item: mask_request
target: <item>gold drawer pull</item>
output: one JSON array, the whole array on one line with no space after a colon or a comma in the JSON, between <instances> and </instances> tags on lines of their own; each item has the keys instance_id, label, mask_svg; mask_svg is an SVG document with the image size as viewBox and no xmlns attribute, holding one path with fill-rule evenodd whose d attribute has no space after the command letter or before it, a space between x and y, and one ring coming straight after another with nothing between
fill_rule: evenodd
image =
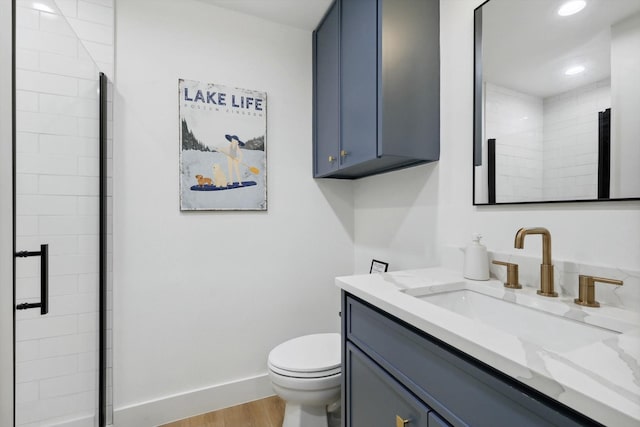
<instances>
[{"instance_id":1,"label":"gold drawer pull","mask_svg":"<svg viewBox=\"0 0 640 427\"><path fill-rule=\"evenodd\" d=\"M349 153L345 150L341 150L340 152L340 156L342 157L346 157Z\"/></svg>"},{"instance_id":2,"label":"gold drawer pull","mask_svg":"<svg viewBox=\"0 0 640 427\"><path fill-rule=\"evenodd\" d=\"M331 163L335 161L337 159L333 156L329 156L328 159L329 162Z\"/></svg>"},{"instance_id":3,"label":"gold drawer pull","mask_svg":"<svg viewBox=\"0 0 640 427\"><path fill-rule=\"evenodd\" d=\"M397 415L396 416L396 427L403 427L409 423L410 421L409 419L405 419Z\"/></svg>"}]
</instances>

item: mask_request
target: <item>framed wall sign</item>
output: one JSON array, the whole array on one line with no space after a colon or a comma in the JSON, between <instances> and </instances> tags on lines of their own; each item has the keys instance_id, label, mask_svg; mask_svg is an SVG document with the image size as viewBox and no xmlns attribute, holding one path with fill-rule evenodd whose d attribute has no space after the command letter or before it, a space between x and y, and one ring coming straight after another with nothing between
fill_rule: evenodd
<instances>
[{"instance_id":1,"label":"framed wall sign","mask_svg":"<svg viewBox=\"0 0 640 427\"><path fill-rule=\"evenodd\" d=\"M179 79L180 163L180 206L182 211L199 210L254 210L263 211L267 209L266 163L266 124L267 102L266 93L257 91L229 87L211 83Z\"/></svg>"},{"instance_id":2,"label":"framed wall sign","mask_svg":"<svg viewBox=\"0 0 640 427\"><path fill-rule=\"evenodd\" d=\"M387 272L388 268L388 263L380 261L374 259L371 264L370 271L370 273L380 273Z\"/></svg>"}]
</instances>

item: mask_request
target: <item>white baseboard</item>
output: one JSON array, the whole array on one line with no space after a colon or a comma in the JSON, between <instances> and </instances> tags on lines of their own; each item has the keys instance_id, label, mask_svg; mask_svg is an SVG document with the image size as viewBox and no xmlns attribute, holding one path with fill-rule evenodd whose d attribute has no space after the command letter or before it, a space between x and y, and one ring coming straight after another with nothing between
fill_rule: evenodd
<instances>
[{"instance_id":1,"label":"white baseboard","mask_svg":"<svg viewBox=\"0 0 640 427\"><path fill-rule=\"evenodd\" d=\"M61 421L50 424L47 423L48 426L55 427L82 427L97 426L97 415L92 415L88 416L71 420Z\"/></svg>"},{"instance_id":2,"label":"white baseboard","mask_svg":"<svg viewBox=\"0 0 640 427\"><path fill-rule=\"evenodd\" d=\"M114 427L151 427L236 405L256 400L274 395L268 376L265 374L258 376L177 394L154 400L114 409Z\"/></svg>"}]
</instances>

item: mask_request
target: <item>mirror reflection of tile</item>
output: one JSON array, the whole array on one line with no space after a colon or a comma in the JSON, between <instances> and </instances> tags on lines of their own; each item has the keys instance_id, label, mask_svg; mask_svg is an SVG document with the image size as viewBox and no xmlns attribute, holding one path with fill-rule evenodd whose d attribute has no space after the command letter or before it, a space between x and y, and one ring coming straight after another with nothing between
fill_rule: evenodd
<instances>
[{"instance_id":1,"label":"mirror reflection of tile","mask_svg":"<svg viewBox=\"0 0 640 427\"><path fill-rule=\"evenodd\" d=\"M640 198L640 146L630 142L640 140L640 122L633 119L637 114L624 114L628 111L640 112L640 56L628 52L640 52L640 3L636 0L623 0L613 3L606 0L596 0L586 3L585 7L572 15L547 14L557 6L557 1L490 0L476 10L477 20L476 37L481 37L480 78L476 80L483 97L474 107L482 109L482 118L477 124L475 150L481 150L481 165L475 167L474 203L513 203L539 201L563 201L630 198ZM495 138L495 153L489 158L488 142Z\"/></svg>"}]
</instances>

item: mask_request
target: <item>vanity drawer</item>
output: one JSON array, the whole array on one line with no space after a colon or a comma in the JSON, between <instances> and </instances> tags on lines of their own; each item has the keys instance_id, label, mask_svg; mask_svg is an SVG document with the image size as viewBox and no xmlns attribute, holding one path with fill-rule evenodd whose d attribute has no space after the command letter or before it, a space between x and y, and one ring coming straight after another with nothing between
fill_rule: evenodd
<instances>
[{"instance_id":1,"label":"vanity drawer","mask_svg":"<svg viewBox=\"0 0 640 427\"><path fill-rule=\"evenodd\" d=\"M345 293L343 298L344 328L346 339L354 344L448 422L456 426L543 426L571 426L600 425L584 416L501 373L421 331L356 298Z\"/></svg>"},{"instance_id":2,"label":"vanity drawer","mask_svg":"<svg viewBox=\"0 0 640 427\"><path fill-rule=\"evenodd\" d=\"M346 390L346 399L349 409L345 427L376 426L395 426L398 416L402 420L410 420L407 426L416 427L430 427L429 420L430 409L417 399L392 377L354 346L349 343L346 349L346 362L349 375L348 386ZM437 427L439 424L432 424Z\"/></svg>"}]
</instances>

